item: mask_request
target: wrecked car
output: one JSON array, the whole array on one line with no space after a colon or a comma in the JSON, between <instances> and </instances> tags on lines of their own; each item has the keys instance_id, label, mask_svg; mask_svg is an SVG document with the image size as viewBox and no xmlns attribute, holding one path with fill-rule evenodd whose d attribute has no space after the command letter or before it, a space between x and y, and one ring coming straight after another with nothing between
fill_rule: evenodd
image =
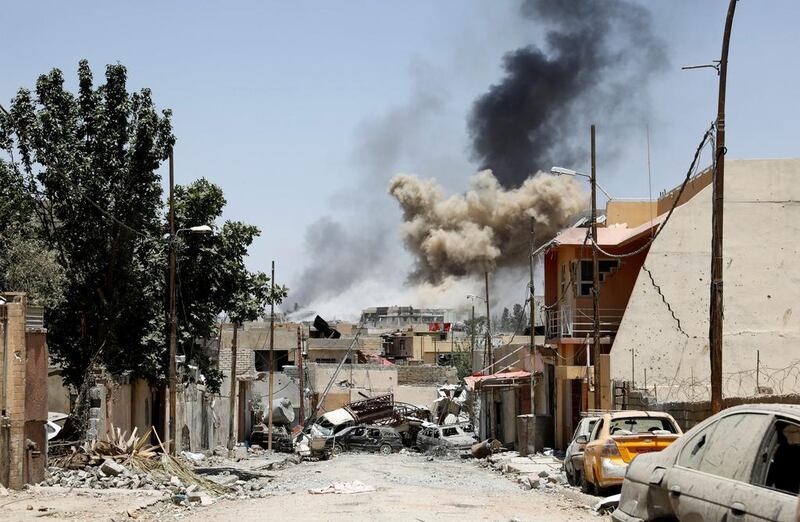
<instances>
[{"instance_id":1,"label":"wrecked car","mask_svg":"<svg viewBox=\"0 0 800 522\"><path fill-rule=\"evenodd\" d=\"M612 519L618 522L653 520L794 520L800 483L800 406L781 404L754 404L729 408L703 421L662 452L639 456L629 466L622 488L619 506L612 514Z\"/></svg>"},{"instance_id":2,"label":"wrecked car","mask_svg":"<svg viewBox=\"0 0 800 522\"><path fill-rule=\"evenodd\" d=\"M404 448L401 436L394 428L383 426L353 426L344 429L326 440L325 446L334 455L347 451L362 451L379 452L383 454L390 454Z\"/></svg>"},{"instance_id":3,"label":"wrecked car","mask_svg":"<svg viewBox=\"0 0 800 522\"><path fill-rule=\"evenodd\" d=\"M637 455L661 451L667 447L683 433L673 418L666 412L622 411L603 414L598 420L584 449L584 463L581 487L584 492L603 495L608 488L621 485L628 465Z\"/></svg>"},{"instance_id":4,"label":"wrecked car","mask_svg":"<svg viewBox=\"0 0 800 522\"><path fill-rule=\"evenodd\" d=\"M472 447L478 440L474 433L474 429L470 423L447 425L442 426L426 423L417 435L416 442L416 448L423 452L428 452L440 449L450 452L454 452L464 456L470 456L472 453Z\"/></svg>"},{"instance_id":5,"label":"wrecked car","mask_svg":"<svg viewBox=\"0 0 800 522\"><path fill-rule=\"evenodd\" d=\"M587 442L599 417L595 416L587 416L580 420L573 436L572 440L566 450L563 465L564 470L569 484L574 486L580 484L583 471L584 449Z\"/></svg>"}]
</instances>

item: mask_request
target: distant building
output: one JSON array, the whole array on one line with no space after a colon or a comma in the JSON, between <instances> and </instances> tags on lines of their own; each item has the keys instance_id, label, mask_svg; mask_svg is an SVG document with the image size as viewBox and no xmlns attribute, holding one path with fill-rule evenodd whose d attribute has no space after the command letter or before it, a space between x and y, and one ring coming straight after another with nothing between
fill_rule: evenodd
<instances>
[{"instance_id":1,"label":"distant building","mask_svg":"<svg viewBox=\"0 0 800 522\"><path fill-rule=\"evenodd\" d=\"M376 328L397 328L423 324L452 322L454 313L450 310L446 309L424 308L415 308L412 306L392 306L388 307L374 307L363 309L361 316L361 323L367 327Z\"/></svg>"}]
</instances>

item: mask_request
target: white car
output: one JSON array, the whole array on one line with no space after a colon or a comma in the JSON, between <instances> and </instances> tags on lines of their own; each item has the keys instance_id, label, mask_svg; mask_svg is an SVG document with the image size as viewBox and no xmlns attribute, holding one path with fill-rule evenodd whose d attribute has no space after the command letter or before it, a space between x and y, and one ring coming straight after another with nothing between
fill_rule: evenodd
<instances>
[{"instance_id":1,"label":"white car","mask_svg":"<svg viewBox=\"0 0 800 522\"><path fill-rule=\"evenodd\" d=\"M800 405L774 404L752 404L726 409L697 425L662 451L638 456L629 464L623 484L618 508L612 513L612 519L618 522L640 522L646 520L691 520L695 521L748 520L795 521L800 484Z\"/></svg>"},{"instance_id":2,"label":"white car","mask_svg":"<svg viewBox=\"0 0 800 522\"><path fill-rule=\"evenodd\" d=\"M579 422L572 439L566 451L563 463L564 470L568 481L571 485L577 485L581 483L581 476L583 472L583 456L584 448L588 441L591 433L599 417L584 417Z\"/></svg>"},{"instance_id":3,"label":"white car","mask_svg":"<svg viewBox=\"0 0 800 522\"><path fill-rule=\"evenodd\" d=\"M423 452L431 451L435 448L442 448L447 451L451 451L465 456L471 454L472 445L477 442L477 437L474 436L472 424L436 425L426 423L417 435L416 442L416 447Z\"/></svg>"}]
</instances>

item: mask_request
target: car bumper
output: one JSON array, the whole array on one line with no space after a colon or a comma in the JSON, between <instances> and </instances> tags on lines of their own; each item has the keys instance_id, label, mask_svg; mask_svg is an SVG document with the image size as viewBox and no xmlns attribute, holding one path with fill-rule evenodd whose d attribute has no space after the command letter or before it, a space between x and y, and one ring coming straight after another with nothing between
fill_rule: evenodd
<instances>
[{"instance_id":1,"label":"car bumper","mask_svg":"<svg viewBox=\"0 0 800 522\"><path fill-rule=\"evenodd\" d=\"M611 517L612 521L617 522L645 522L640 518L634 517L618 509L611 513Z\"/></svg>"},{"instance_id":2,"label":"car bumper","mask_svg":"<svg viewBox=\"0 0 800 522\"><path fill-rule=\"evenodd\" d=\"M599 486L605 487L621 485L624 479L628 464L621 460L617 459L602 458L601 461L600 472L596 479Z\"/></svg>"}]
</instances>

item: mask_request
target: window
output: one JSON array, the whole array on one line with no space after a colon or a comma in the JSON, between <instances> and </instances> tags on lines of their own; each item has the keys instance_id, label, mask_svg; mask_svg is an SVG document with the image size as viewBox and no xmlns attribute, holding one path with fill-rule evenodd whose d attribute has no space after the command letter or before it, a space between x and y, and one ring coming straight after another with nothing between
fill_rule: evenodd
<instances>
[{"instance_id":1,"label":"window","mask_svg":"<svg viewBox=\"0 0 800 522\"><path fill-rule=\"evenodd\" d=\"M590 296L593 286L593 266L592 261L581 260L580 263L578 287L578 296Z\"/></svg>"},{"instance_id":2,"label":"window","mask_svg":"<svg viewBox=\"0 0 800 522\"><path fill-rule=\"evenodd\" d=\"M648 417L638 417L634 418L624 418L611 420L609 430L611 435L635 434L659 431L666 431L670 433L677 433L676 428L670 420L666 418Z\"/></svg>"},{"instance_id":3,"label":"window","mask_svg":"<svg viewBox=\"0 0 800 522\"><path fill-rule=\"evenodd\" d=\"M258 372L269 372L270 350L254 350L255 360L255 370ZM289 364L289 352L286 350L274 350L273 356L275 363L275 371L282 371L284 367Z\"/></svg>"},{"instance_id":4,"label":"window","mask_svg":"<svg viewBox=\"0 0 800 522\"><path fill-rule=\"evenodd\" d=\"M578 296L590 296L593 285L593 262L590 260L580 260L580 278L578 282ZM598 261L599 283L605 282L605 276L610 274L611 272L619 267L619 260L615 259L604 259Z\"/></svg>"},{"instance_id":5,"label":"window","mask_svg":"<svg viewBox=\"0 0 800 522\"><path fill-rule=\"evenodd\" d=\"M784 420L777 420L768 433L769 443L763 458L767 467L765 480L757 480L758 484L794 495L800 494L800 473L797 472L797 468L800 463L800 425Z\"/></svg>"},{"instance_id":6,"label":"window","mask_svg":"<svg viewBox=\"0 0 800 522\"><path fill-rule=\"evenodd\" d=\"M363 428L356 428L351 431L351 436L363 436L365 431Z\"/></svg>"},{"instance_id":7,"label":"window","mask_svg":"<svg viewBox=\"0 0 800 522\"><path fill-rule=\"evenodd\" d=\"M726 416L696 435L683 449L678 461L678 465L717 476L743 482L750 482L753 468L771 417L765 414L743 413Z\"/></svg>"},{"instance_id":8,"label":"window","mask_svg":"<svg viewBox=\"0 0 800 522\"><path fill-rule=\"evenodd\" d=\"M377 429L370 429L368 433L368 435L370 438L379 439L380 437L380 431Z\"/></svg>"},{"instance_id":9,"label":"window","mask_svg":"<svg viewBox=\"0 0 800 522\"><path fill-rule=\"evenodd\" d=\"M594 430L591 433L590 440L596 440L603 429L604 421L605 420L601 419L596 423Z\"/></svg>"},{"instance_id":10,"label":"window","mask_svg":"<svg viewBox=\"0 0 800 522\"><path fill-rule=\"evenodd\" d=\"M317 363L330 364L334 364L337 362L335 358L316 358L315 361Z\"/></svg>"}]
</instances>

